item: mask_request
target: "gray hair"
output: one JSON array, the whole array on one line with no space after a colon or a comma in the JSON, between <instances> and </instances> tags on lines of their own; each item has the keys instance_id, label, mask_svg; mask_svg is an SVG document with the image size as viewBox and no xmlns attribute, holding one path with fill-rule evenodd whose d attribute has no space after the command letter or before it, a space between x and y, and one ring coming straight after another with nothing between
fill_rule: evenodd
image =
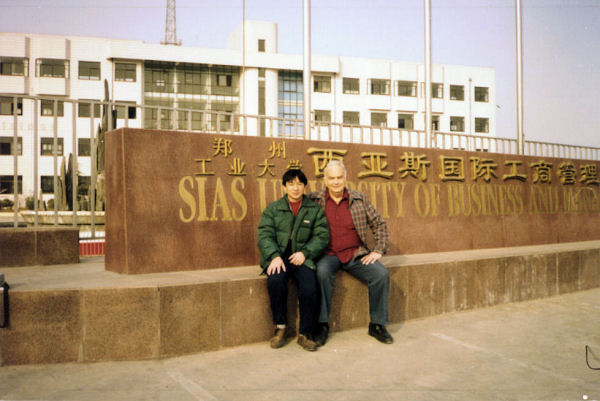
<instances>
[{"instance_id":1,"label":"gray hair","mask_svg":"<svg viewBox=\"0 0 600 401\"><path fill-rule=\"evenodd\" d=\"M344 179L346 179L347 175L347 171L344 164L342 160L336 159L334 159L329 161L323 171L325 174L327 170L329 167L339 166L343 169L344 175Z\"/></svg>"}]
</instances>

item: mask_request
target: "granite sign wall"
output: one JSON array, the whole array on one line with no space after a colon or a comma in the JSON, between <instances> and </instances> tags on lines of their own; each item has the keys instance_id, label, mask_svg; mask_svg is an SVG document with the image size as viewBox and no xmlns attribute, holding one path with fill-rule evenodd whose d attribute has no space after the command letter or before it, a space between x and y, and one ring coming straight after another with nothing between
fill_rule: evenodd
<instances>
[{"instance_id":1,"label":"granite sign wall","mask_svg":"<svg viewBox=\"0 0 600 401\"><path fill-rule=\"evenodd\" d=\"M391 254L407 254L580 241L600 238L600 196L598 162L589 161L448 150L412 148L289 139L206 134L124 128L108 133L106 141L107 238L106 265L107 270L130 274L217 268L258 264L259 257L256 241L256 228L261 212L267 204L282 196L281 175L289 168L302 168L309 179L308 191L322 189L323 166L331 159L342 159L348 168L348 186L366 192L388 223L391 235Z\"/></svg>"}]
</instances>

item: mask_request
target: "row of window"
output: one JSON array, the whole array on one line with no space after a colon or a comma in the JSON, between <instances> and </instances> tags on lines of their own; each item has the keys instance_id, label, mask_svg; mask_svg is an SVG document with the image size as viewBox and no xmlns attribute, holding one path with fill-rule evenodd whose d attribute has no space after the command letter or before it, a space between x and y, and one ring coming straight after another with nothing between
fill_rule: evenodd
<instances>
[{"instance_id":1,"label":"row of window","mask_svg":"<svg viewBox=\"0 0 600 401\"><path fill-rule=\"evenodd\" d=\"M371 126L384 127L388 127L388 113L384 112L371 112ZM398 128L410 130L414 129L414 115L398 113ZM465 118L460 116L450 116L450 131L455 132L464 132L465 128ZM343 111L343 124L356 125L360 125L360 112L356 111ZM489 133L489 118L481 118L475 117L474 132L479 133ZM331 122L331 110L315 110L314 118L316 122L327 123ZM434 130L439 130L439 115L432 115L432 126Z\"/></svg>"},{"instance_id":2,"label":"row of window","mask_svg":"<svg viewBox=\"0 0 600 401\"><path fill-rule=\"evenodd\" d=\"M367 93L373 95L390 95L391 80L385 79L367 79ZM417 97L417 93L418 81L394 81L394 96ZM331 76L314 76L314 92L331 93ZM343 77L343 94L360 94L360 78L347 78ZM477 102L489 102L489 87L483 87L475 86L474 91L474 100ZM464 100L465 90L463 85L449 85L450 96L450 100ZM444 98L444 87L442 83L431 83L431 94L432 98Z\"/></svg>"},{"instance_id":3,"label":"row of window","mask_svg":"<svg viewBox=\"0 0 600 401\"><path fill-rule=\"evenodd\" d=\"M65 59L38 58L36 61L36 76L41 77L64 78L70 78L70 61ZM29 61L27 58L9 57L0 57L0 75L21 76L28 76L29 67ZM78 78L81 80L100 80L101 76L101 63L92 61L79 61L78 67ZM115 62L115 81L136 82L136 64L131 63Z\"/></svg>"},{"instance_id":4,"label":"row of window","mask_svg":"<svg viewBox=\"0 0 600 401\"><path fill-rule=\"evenodd\" d=\"M207 86L229 88L233 87L234 68L229 72L216 73L216 77L212 79L209 68L195 69L190 65L189 69L184 66L177 68L178 93L205 93L200 87ZM145 79L146 91L153 92L174 92L175 72L173 63L146 62L146 70ZM36 59L36 76L45 77L69 78L69 60L57 59ZM28 58L0 57L0 71L2 75L27 75ZM100 80L101 74L101 62L79 61L79 80ZM136 65L132 63L115 62L115 81L121 81L136 82ZM367 93L374 95L391 95L391 79L367 79ZM395 96L417 97L417 81L394 80ZM315 75L313 92L331 93L331 76ZM343 94L360 94L360 79L343 77ZM465 90L463 85L449 85L450 100L464 100ZM474 90L474 97L476 102L489 102L489 88L476 86ZM431 88L432 98L444 98L444 88L442 83L432 83ZM291 87L280 88L281 90L297 92L301 88Z\"/></svg>"},{"instance_id":5,"label":"row of window","mask_svg":"<svg viewBox=\"0 0 600 401\"><path fill-rule=\"evenodd\" d=\"M178 64L168 62L146 61L144 64L144 91L158 93L204 94L232 96L239 96L239 67L219 66L212 66L201 64L182 63Z\"/></svg>"},{"instance_id":6,"label":"row of window","mask_svg":"<svg viewBox=\"0 0 600 401\"><path fill-rule=\"evenodd\" d=\"M9 194L14 194L14 175L2 175L0 178L0 194L6 195ZM49 194L54 193L54 176L48 176L42 175L40 178L40 189L43 194ZM82 195L86 195L91 184L91 176L78 176L77 180L78 182L78 194ZM18 193L23 194L22 183L22 177L20 174L17 179L18 181Z\"/></svg>"},{"instance_id":7,"label":"row of window","mask_svg":"<svg viewBox=\"0 0 600 401\"><path fill-rule=\"evenodd\" d=\"M40 102L40 116L51 116L64 117L64 101L42 100ZM0 97L0 115L13 115L15 108L14 98L10 97ZM117 118L124 119L136 119L136 106L116 106ZM78 117L91 117L92 103L79 102L78 105ZM101 117L101 104L97 103L93 103L93 117ZM17 115L23 115L23 103L22 98L17 98ZM133 102L120 102L123 103L129 103L134 104ZM93 99L85 99L89 101Z\"/></svg>"},{"instance_id":8,"label":"row of window","mask_svg":"<svg viewBox=\"0 0 600 401\"><path fill-rule=\"evenodd\" d=\"M40 137L40 154L43 156L54 156L54 137ZM15 155L13 146L14 142L14 137L8 137L4 136L0 138L0 156L9 155ZM91 156L91 143L90 138L78 138L78 156ZM56 152L58 156L63 156L63 150L64 138L56 138ZM17 155L22 155L23 150L22 145L22 137L17 137Z\"/></svg>"}]
</instances>

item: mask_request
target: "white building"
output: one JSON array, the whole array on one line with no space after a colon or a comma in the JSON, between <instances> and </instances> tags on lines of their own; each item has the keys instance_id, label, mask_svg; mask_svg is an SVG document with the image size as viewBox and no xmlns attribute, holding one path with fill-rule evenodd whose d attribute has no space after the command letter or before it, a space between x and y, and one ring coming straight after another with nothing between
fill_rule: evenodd
<instances>
[{"instance_id":1,"label":"white building","mask_svg":"<svg viewBox=\"0 0 600 401\"><path fill-rule=\"evenodd\" d=\"M246 21L246 41L242 41L241 27L230 35L227 49L206 49L145 43L140 41L14 33L0 33L0 95L0 147L0 197L12 194L14 177L13 138L15 132L12 95L35 96L57 99L37 102L27 98L17 101L18 173L25 197L33 193L34 159L38 156L39 185L42 192L52 198L55 160L53 153L54 135L58 138L57 152L61 160L77 147L80 176L90 176L90 137L99 124L100 104L84 103L105 100L104 80L108 81L109 99L120 104L117 110L117 126L215 131L244 129L250 135L302 135L303 98L302 71L302 55L278 54L277 24L268 22ZM313 120L326 125L341 127L351 125L386 127L410 131L425 129L424 63L419 62L312 55L312 97ZM495 73L493 68L447 65L434 65L432 71L432 124L435 131L495 136ZM266 117L241 119L235 116L240 114ZM35 131L39 139L34 143ZM86 178L79 180L86 186Z\"/></svg>"}]
</instances>

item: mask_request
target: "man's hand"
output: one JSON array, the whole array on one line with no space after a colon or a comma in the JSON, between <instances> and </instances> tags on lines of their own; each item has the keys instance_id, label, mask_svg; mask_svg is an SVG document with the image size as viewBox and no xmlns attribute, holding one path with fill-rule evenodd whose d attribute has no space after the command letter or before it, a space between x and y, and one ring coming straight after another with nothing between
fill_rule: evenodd
<instances>
[{"instance_id":1,"label":"man's hand","mask_svg":"<svg viewBox=\"0 0 600 401\"><path fill-rule=\"evenodd\" d=\"M289 257L289 261L293 264L299 266L303 264L306 259L304 255L301 251L300 251L293 254Z\"/></svg>"},{"instance_id":2,"label":"man's hand","mask_svg":"<svg viewBox=\"0 0 600 401\"><path fill-rule=\"evenodd\" d=\"M283 260L279 255L272 260L267 269L267 275L271 275L276 273L278 274L282 269L282 271L286 271L285 265Z\"/></svg>"},{"instance_id":3,"label":"man's hand","mask_svg":"<svg viewBox=\"0 0 600 401\"><path fill-rule=\"evenodd\" d=\"M368 254L361 258L361 262L365 265L369 265L375 262L380 259L383 255L380 253L376 252L372 252Z\"/></svg>"}]
</instances>

